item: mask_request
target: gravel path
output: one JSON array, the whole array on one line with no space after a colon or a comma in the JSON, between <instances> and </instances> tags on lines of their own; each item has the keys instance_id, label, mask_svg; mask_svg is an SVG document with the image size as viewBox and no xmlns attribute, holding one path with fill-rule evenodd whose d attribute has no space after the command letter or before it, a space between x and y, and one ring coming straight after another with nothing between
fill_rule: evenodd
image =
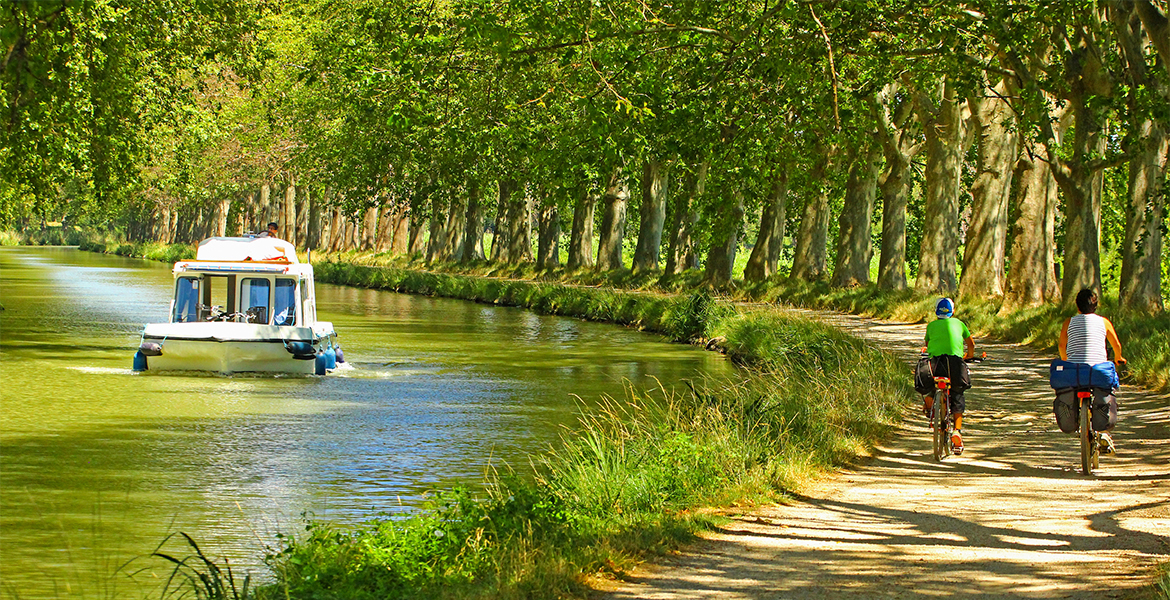
<instances>
[{"instance_id":1,"label":"gravel path","mask_svg":"<svg viewBox=\"0 0 1170 600\"><path fill-rule=\"evenodd\" d=\"M1147 598L1154 567L1170 559L1170 398L1123 387L1119 423L1114 434L1119 453L1103 457L1096 477L1080 475L1077 437L1060 433L1051 415L1052 394L1047 385L1048 358L1020 345L981 343L976 343L991 359L972 368L973 389L967 393L968 411L964 421L965 453L938 463L931 456L931 440L922 414L909 406L905 425L873 458L825 480L788 505L769 506L733 518L694 547L642 568L604 594L609 599L794 598ZM867 338L914 361L926 325L883 322L849 315L806 313Z\"/></svg>"}]
</instances>

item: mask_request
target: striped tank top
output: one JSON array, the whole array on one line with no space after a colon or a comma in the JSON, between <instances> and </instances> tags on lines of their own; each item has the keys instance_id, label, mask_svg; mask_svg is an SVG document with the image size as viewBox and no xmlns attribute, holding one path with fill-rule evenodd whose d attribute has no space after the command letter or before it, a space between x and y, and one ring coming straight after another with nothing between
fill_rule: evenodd
<instances>
[{"instance_id":1,"label":"striped tank top","mask_svg":"<svg viewBox=\"0 0 1170 600\"><path fill-rule=\"evenodd\" d=\"M1096 364L1108 361L1106 350L1106 329L1105 320L1097 314L1078 314L1070 318L1067 335L1066 353L1069 361L1075 363Z\"/></svg>"}]
</instances>

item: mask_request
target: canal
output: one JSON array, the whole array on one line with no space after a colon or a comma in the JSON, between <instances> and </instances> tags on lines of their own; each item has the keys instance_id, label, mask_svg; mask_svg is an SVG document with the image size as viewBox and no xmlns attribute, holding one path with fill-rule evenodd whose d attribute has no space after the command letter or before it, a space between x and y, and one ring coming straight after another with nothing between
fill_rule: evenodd
<instances>
[{"instance_id":1,"label":"canal","mask_svg":"<svg viewBox=\"0 0 1170 600\"><path fill-rule=\"evenodd\" d=\"M529 456L543 451L574 426L579 409L596 405L604 396L622 398L628 385L644 388L733 372L721 356L624 328L468 302L317 284L319 318L335 323L349 364L328 377L233 376L132 373L131 360L143 323L166 321L173 280L169 265L60 248L0 248L0 534L0 597L8 599L148 597L167 568L150 554L170 533L187 532L213 557L227 559L236 571L262 577L265 549L278 547L277 535L302 533L306 519L346 524L381 515L401 515L418 508L434 490L478 486L492 469L528 470ZM164 550L182 551L174 540Z\"/></svg>"}]
</instances>

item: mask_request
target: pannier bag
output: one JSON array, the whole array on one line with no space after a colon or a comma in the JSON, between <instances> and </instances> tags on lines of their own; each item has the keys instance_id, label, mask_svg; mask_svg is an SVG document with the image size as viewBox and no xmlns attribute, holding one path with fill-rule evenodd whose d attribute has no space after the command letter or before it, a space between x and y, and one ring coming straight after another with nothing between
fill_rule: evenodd
<instances>
[{"instance_id":1,"label":"pannier bag","mask_svg":"<svg viewBox=\"0 0 1170 600\"><path fill-rule=\"evenodd\" d=\"M930 358L924 356L919 360L915 370L914 385L916 391L922 395L932 395L936 387L932 373Z\"/></svg>"},{"instance_id":2,"label":"pannier bag","mask_svg":"<svg viewBox=\"0 0 1170 600\"><path fill-rule=\"evenodd\" d=\"M1092 365L1081 363L1077 363L1056 359L1050 363L1050 386L1055 390L1077 387L1095 387L1111 390L1118 388L1118 379L1113 362L1105 362Z\"/></svg>"},{"instance_id":3,"label":"pannier bag","mask_svg":"<svg viewBox=\"0 0 1170 600\"><path fill-rule=\"evenodd\" d=\"M1056 397L1053 404L1054 416L1061 431L1065 433L1075 433L1079 427L1079 400L1076 395L1076 390L1072 388L1064 388L1056 391ZM1092 404L1093 408L1091 425L1094 431L1111 431L1117 423L1118 406L1115 396L1107 390L1100 388L1094 388Z\"/></svg>"},{"instance_id":4,"label":"pannier bag","mask_svg":"<svg viewBox=\"0 0 1170 600\"><path fill-rule=\"evenodd\" d=\"M1072 433L1078 430L1079 426L1079 402L1074 389L1070 388L1056 390L1056 396L1053 406L1055 418L1058 426L1063 433Z\"/></svg>"}]
</instances>

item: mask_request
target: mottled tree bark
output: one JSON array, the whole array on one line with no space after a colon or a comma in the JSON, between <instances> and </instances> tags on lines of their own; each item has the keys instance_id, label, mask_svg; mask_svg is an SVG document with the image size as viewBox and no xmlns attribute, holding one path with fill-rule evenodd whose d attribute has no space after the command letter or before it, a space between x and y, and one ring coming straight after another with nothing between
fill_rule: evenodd
<instances>
[{"instance_id":1,"label":"mottled tree bark","mask_svg":"<svg viewBox=\"0 0 1170 600\"><path fill-rule=\"evenodd\" d=\"M549 269L559 266L559 242L561 235L561 229L558 205L546 197L539 210L538 229L538 249L536 261L538 267Z\"/></svg>"},{"instance_id":2,"label":"mottled tree bark","mask_svg":"<svg viewBox=\"0 0 1170 600\"><path fill-rule=\"evenodd\" d=\"M829 167L834 148L823 152L811 172L810 180L811 186L805 193L806 199L794 248L794 260L789 277L813 281L822 279L826 273L827 263L827 245L830 211L828 195L829 191L824 182L825 174Z\"/></svg>"},{"instance_id":3,"label":"mottled tree bark","mask_svg":"<svg viewBox=\"0 0 1170 600\"><path fill-rule=\"evenodd\" d=\"M593 238L594 213L597 200L597 195L586 186L582 191L580 199L574 209L574 214L570 237L566 267L570 269L589 268L593 266L593 250L592 246Z\"/></svg>"},{"instance_id":4,"label":"mottled tree bark","mask_svg":"<svg viewBox=\"0 0 1170 600\"><path fill-rule=\"evenodd\" d=\"M878 275L878 288L885 290L901 290L907 287L906 268L906 211L909 188L908 182L911 162L921 148L918 129L913 122L913 103L897 94L899 87L896 83L885 87L871 106L879 123L878 136L882 143L885 160L885 170L879 179L878 186L882 207L882 228Z\"/></svg>"},{"instance_id":5,"label":"mottled tree bark","mask_svg":"<svg viewBox=\"0 0 1170 600\"><path fill-rule=\"evenodd\" d=\"M620 165L612 172L603 197L603 211L598 248L597 269L602 270L614 270L623 268L622 251L626 221L626 210L629 197L628 186Z\"/></svg>"},{"instance_id":6,"label":"mottled tree bark","mask_svg":"<svg viewBox=\"0 0 1170 600\"><path fill-rule=\"evenodd\" d=\"M508 204L512 190L509 182L502 180L497 183L496 189L497 193L497 204L496 213L493 225L493 237L490 257L491 261L507 261L508 234L507 225Z\"/></svg>"},{"instance_id":7,"label":"mottled tree bark","mask_svg":"<svg viewBox=\"0 0 1170 600\"><path fill-rule=\"evenodd\" d=\"M1037 306L1057 297L1057 283L1054 270L1055 250L1055 215L1058 199L1058 189L1047 162L1034 157L1038 151L1042 155L1044 150L1035 150L1022 154L1017 164L1015 174L1018 217L1014 223L1010 256L1011 268L1007 276L1007 291L1004 304L1016 307Z\"/></svg>"},{"instance_id":8,"label":"mottled tree bark","mask_svg":"<svg viewBox=\"0 0 1170 600\"><path fill-rule=\"evenodd\" d=\"M392 247L394 222L393 221L393 208L387 197L381 196L379 202L378 230L375 242L375 250L379 252L386 252L391 251Z\"/></svg>"},{"instance_id":9,"label":"mottled tree bark","mask_svg":"<svg viewBox=\"0 0 1170 600\"><path fill-rule=\"evenodd\" d=\"M408 254L413 256L422 255L425 250L427 222L426 216L421 203L421 199L416 198L410 207L409 220L409 229Z\"/></svg>"},{"instance_id":10,"label":"mottled tree bark","mask_svg":"<svg viewBox=\"0 0 1170 600\"><path fill-rule=\"evenodd\" d=\"M755 246L745 267L744 276L745 281L763 281L777 273L779 257L783 247L786 225L786 199L788 191L788 172L782 169L777 174L770 193L765 203L760 220L760 226Z\"/></svg>"},{"instance_id":11,"label":"mottled tree bark","mask_svg":"<svg viewBox=\"0 0 1170 600\"><path fill-rule=\"evenodd\" d=\"M443 246L440 251L443 261L462 262L462 256L464 233L463 229L466 222L466 198L461 195L456 195L450 200L446 216L446 223L445 228L446 234Z\"/></svg>"},{"instance_id":12,"label":"mottled tree bark","mask_svg":"<svg viewBox=\"0 0 1170 600\"><path fill-rule=\"evenodd\" d=\"M839 230L836 261L831 284L839 288L869 284L869 269L873 254L871 228L878 177L880 173L881 146L871 143L861 151L850 167L843 205L838 224Z\"/></svg>"},{"instance_id":13,"label":"mottled tree bark","mask_svg":"<svg viewBox=\"0 0 1170 600\"><path fill-rule=\"evenodd\" d=\"M711 285L719 287L727 285L731 281L733 268L738 245L738 235L745 213L743 197L742 193L737 191L727 210L723 210L716 216L711 243L708 252L704 275L705 280Z\"/></svg>"},{"instance_id":14,"label":"mottled tree bark","mask_svg":"<svg viewBox=\"0 0 1170 600\"><path fill-rule=\"evenodd\" d=\"M634 254L632 268L635 272L658 269L667 200L667 169L660 161L649 159L645 162L643 173L638 242Z\"/></svg>"},{"instance_id":15,"label":"mottled tree bark","mask_svg":"<svg viewBox=\"0 0 1170 600\"><path fill-rule=\"evenodd\" d=\"M1150 75L1143 50L1143 26L1158 51L1166 74L1170 73L1170 23L1161 11L1147 0L1134 2L1116 1L1109 4L1109 15L1123 52L1129 89L1127 101L1131 116L1127 137L1135 151L1129 162L1128 196L1120 287L1120 300L1123 308L1153 313L1164 309L1161 293L1161 264L1166 205L1166 182L1170 157L1170 141L1166 129L1170 122L1166 117L1157 122L1141 107L1138 90L1153 88L1170 105L1170 80Z\"/></svg>"},{"instance_id":16,"label":"mottled tree bark","mask_svg":"<svg viewBox=\"0 0 1170 600\"><path fill-rule=\"evenodd\" d=\"M465 262L479 260L484 260L483 237L483 210L481 200L481 188L477 182L470 182L468 186L468 200L466 209L463 245L460 260Z\"/></svg>"},{"instance_id":17,"label":"mottled tree bark","mask_svg":"<svg viewBox=\"0 0 1170 600\"><path fill-rule=\"evenodd\" d=\"M281 238L289 242L295 247L296 245L296 178L290 175L289 182L285 187L280 222L278 228L279 234Z\"/></svg>"},{"instance_id":18,"label":"mottled tree bark","mask_svg":"<svg viewBox=\"0 0 1170 600\"><path fill-rule=\"evenodd\" d=\"M916 286L919 290L949 295L957 289L957 253L959 241L959 188L964 136L962 115L962 100L956 97L955 84L951 79L944 77L939 86L937 99L922 92L915 93L915 107L924 130L927 159L925 173L925 201L923 234L920 251L919 270Z\"/></svg>"},{"instance_id":19,"label":"mottled tree bark","mask_svg":"<svg viewBox=\"0 0 1170 600\"><path fill-rule=\"evenodd\" d=\"M377 229L379 218L379 208L375 200L375 204L366 208L362 224L361 249L365 251L369 251L375 248L377 237Z\"/></svg>"},{"instance_id":20,"label":"mottled tree bark","mask_svg":"<svg viewBox=\"0 0 1170 600\"><path fill-rule=\"evenodd\" d=\"M223 198L217 204L215 215L215 228L214 235L218 237L222 237L227 235L228 218L231 207L231 202L230 198Z\"/></svg>"},{"instance_id":21,"label":"mottled tree bark","mask_svg":"<svg viewBox=\"0 0 1170 600\"><path fill-rule=\"evenodd\" d=\"M398 255L407 254L410 248L409 244L410 230L410 207L402 198L394 200L391 219L393 230L393 235L391 245L391 253Z\"/></svg>"},{"instance_id":22,"label":"mottled tree bark","mask_svg":"<svg viewBox=\"0 0 1170 600\"><path fill-rule=\"evenodd\" d=\"M429 233L425 260L429 263L446 260L445 248L448 234L446 229L447 221L447 210L436 202L432 206L428 225Z\"/></svg>"},{"instance_id":23,"label":"mottled tree bark","mask_svg":"<svg viewBox=\"0 0 1170 600\"><path fill-rule=\"evenodd\" d=\"M1014 131L1013 112L1004 97L1015 93L1014 87L1005 78L987 98L981 94L970 99L971 113L970 125L975 138L977 154L976 178L971 188L972 204L964 251L962 277L959 290L963 295L977 297L1002 296L1005 291L1005 268L1008 210L1012 187L1012 179L1018 152L1018 137Z\"/></svg>"},{"instance_id":24,"label":"mottled tree bark","mask_svg":"<svg viewBox=\"0 0 1170 600\"><path fill-rule=\"evenodd\" d=\"M698 212L694 210L695 202L704 194L709 163L704 160L695 172L688 172L684 175L680 193L676 195L673 207L672 227L668 237L667 259L664 268L664 276L674 275L698 267L698 259L695 247L694 235L699 219Z\"/></svg>"},{"instance_id":25,"label":"mottled tree bark","mask_svg":"<svg viewBox=\"0 0 1170 600\"><path fill-rule=\"evenodd\" d=\"M1121 303L1125 308L1150 312L1164 310L1161 294L1161 260L1163 252L1163 228L1166 222L1166 182L1170 174L1170 138L1150 120L1142 122L1143 149L1130 161L1128 204L1126 212L1126 226L1120 289Z\"/></svg>"},{"instance_id":26,"label":"mottled tree bark","mask_svg":"<svg viewBox=\"0 0 1170 600\"><path fill-rule=\"evenodd\" d=\"M530 197L526 193L525 187L514 180L507 182L509 186L507 224L507 258L503 259L507 262L517 263L532 260ZM501 195L505 194L503 184L501 184Z\"/></svg>"},{"instance_id":27,"label":"mottled tree bark","mask_svg":"<svg viewBox=\"0 0 1170 600\"><path fill-rule=\"evenodd\" d=\"M271 201L270 203L271 188L268 183L263 183L260 189L258 210L256 215L258 219L252 225L252 231L257 232L261 232L266 231L266 224L271 221Z\"/></svg>"},{"instance_id":28,"label":"mottled tree bark","mask_svg":"<svg viewBox=\"0 0 1170 600\"><path fill-rule=\"evenodd\" d=\"M309 187L302 185L298 190L297 212L296 223L296 237L302 247L308 248L310 239L313 234L310 230L309 220L310 220L311 197Z\"/></svg>"},{"instance_id":29,"label":"mottled tree bark","mask_svg":"<svg viewBox=\"0 0 1170 600\"><path fill-rule=\"evenodd\" d=\"M308 210L306 244L306 248L315 250L322 247L325 227L322 221L322 202L324 194L324 190L318 189L319 194L314 194L307 198Z\"/></svg>"}]
</instances>

